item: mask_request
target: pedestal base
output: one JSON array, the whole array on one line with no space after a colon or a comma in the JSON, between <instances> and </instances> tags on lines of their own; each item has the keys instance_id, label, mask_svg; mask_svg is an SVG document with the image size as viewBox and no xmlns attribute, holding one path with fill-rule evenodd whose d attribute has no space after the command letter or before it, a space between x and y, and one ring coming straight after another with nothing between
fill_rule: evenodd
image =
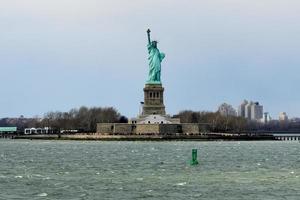
<instances>
[{"instance_id":1,"label":"pedestal base","mask_svg":"<svg viewBox=\"0 0 300 200\"><path fill-rule=\"evenodd\" d=\"M164 103L163 96L164 89L161 84L146 84L144 88L144 103L143 108L142 115L157 115L155 114L161 115L166 115Z\"/></svg>"}]
</instances>

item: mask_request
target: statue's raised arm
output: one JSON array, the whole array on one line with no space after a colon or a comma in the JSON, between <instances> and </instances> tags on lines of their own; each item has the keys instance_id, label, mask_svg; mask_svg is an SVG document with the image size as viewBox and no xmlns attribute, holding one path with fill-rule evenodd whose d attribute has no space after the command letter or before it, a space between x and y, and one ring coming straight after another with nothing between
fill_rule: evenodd
<instances>
[{"instance_id":1,"label":"statue's raised arm","mask_svg":"<svg viewBox=\"0 0 300 200\"><path fill-rule=\"evenodd\" d=\"M148 40L148 44L151 44L150 33L151 32L149 28L147 31Z\"/></svg>"}]
</instances>

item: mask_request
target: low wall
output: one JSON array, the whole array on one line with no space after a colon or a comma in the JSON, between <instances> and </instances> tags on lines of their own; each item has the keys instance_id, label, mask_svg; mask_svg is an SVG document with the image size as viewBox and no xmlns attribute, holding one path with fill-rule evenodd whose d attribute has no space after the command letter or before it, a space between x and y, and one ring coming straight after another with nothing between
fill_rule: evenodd
<instances>
[{"instance_id":1,"label":"low wall","mask_svg":"<svg viewBox=\"0 0 300 200\"><path fill-rule=\"evenodd\" d=\"M130 124L119 123L115 123L114 125L114 129L113 133L116 134L122 134L126 135L135 134L135 129L136 125Z\"/></svg>"},{"instance_id":2,"label":"low wall","mask_svg":"<svg viewBox=\"0 0 300 200\"><path fill-rule=\"evenodd\" d=\"M147 134L145 135L150 134L156 135L160 133L160 125L158 124L137 124L136 127L136 134L140 135Z\"/></svg>"},{"instance_id":3,"label":"low wall","mask_svg":"<svg viewBox=\"0 0 300 200\"><path fill-rule=\"evenodd\" d=\"M186 134L198 134L200 133L199 124L191 123L184 123L186 124L181 124L182 130L183 133Z\"/></svg>"},{"instance_id":4,"label":"low wall","mask_svg":"<svg viewBox=\"0 0 300 200\"><path fill-rule=\"evenodd\" d=\"M97 133L101 133L112 134L114 133L114 124L112 123L97 123Z\"/></svg>"},{"instance_id":5,"label":"low wall","mask_svg":"<svg viewBox=\"0 0 300 200\"><path fill-rule=\"evenodd\" d=\"M159 127L159 133L165 135L169 135L173 134L182 133L182 128L180 124L160 124Z\"/></svg>"},{"instance_id":6,"label":"low wall","mask_svg":"<svg viewBox=\"0 0 300 200\"><path fill-rule=\"evenodd\" d=\"M47 140L100 140L102 141L119 140L131 141L140 140L158 141L163 140L202 140L206 141L213 140L275 140L275 137L271 135L239 135L233 134L229 135L229 134L226 135L211 133L200 135L105 135L97 133L92 133L88 134L82 133L71 135L54 135L56 134L50 135L22 135L14 137L14 139Z\"/></svg>"},{"instance_id":7,"label":"low wall","mask_svg":"<svg viewBox=\"0 0 300 200\"><path fill-rule=\"evenodd\" d=\"M206 132L207 126L206 124L187 123L179 124L136 124L114 123L97 123L97 133L105 134L110 135L128 135L133 134L142 135L173 134L182 134L191 135L189 134L196 135L205 132Z\"/></svg>"}]
</instances>

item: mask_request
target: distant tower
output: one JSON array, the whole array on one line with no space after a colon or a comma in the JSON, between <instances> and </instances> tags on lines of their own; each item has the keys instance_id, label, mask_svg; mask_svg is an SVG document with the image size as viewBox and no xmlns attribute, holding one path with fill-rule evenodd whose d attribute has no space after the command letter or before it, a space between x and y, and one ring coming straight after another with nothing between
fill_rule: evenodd
<instances>
[{"instance_id":1,"label":"distant tower","mask_svg":"<svg viewBox=\"0 0 300 200\"><path fill-rule=\"evenodd\" d=\"M245 118L250 120L251 118L251 107L253 104L253 102L252 101L248 102L245 106L245 117L244 115Z\"/></svg>"},{"instance_id":2,"label":"distant tower","mask_svg":"<svg viewBox=\"0 0 300 200\"><path fill-rule=\"evenodd\" d=\"M245 114L245 107L248 103L247 99L246 101L245 99L238 108L238 116L243 117L247 116Z\"/></svg>"},{"instance_id":3,"label":"distant tower","mask_svg":"<svg viewBox=\"0 0 300 200\"><path fill-rule=\"evenodd\" d=\"M262 122L264 123L268 123L269 121L269 113L268 112L264 112Z\"/></svg>"},{"instance_id":4,"label":"distant tower","mask_svg":"<svg viewBox=\"0 0 300 200\"><path fill-rule=\"evenodd\" d=\"M281 112L279 115L279 121L285 122L288 121L288 114L287 116L286 112Z\"/></svg>"},{"instance_id":5,"label":"distant tower","mask_svg":"<svg viewBox=\"0 0 300 200\"><path fill-rule=\"evenodd\" d=\"M263 106L259 104L259 102L248 101L244 100L240 106L238 108L238 116L244 117L245 118L249 120L262 121L264 121L263 116L264 118L263 107Z\"/></svg>"},{"instance_id":6,"label":"distant tower","mask_svg":"<svg viewBox=\"0 0 300 200\"><path fill-rule=\"evenodd\" d=\"M263 106L258 103L260 102L256 102L252 104L251 107L251 120L257 120L257 121L262 119L263 117Z\"/></svg>"}]
</instances>

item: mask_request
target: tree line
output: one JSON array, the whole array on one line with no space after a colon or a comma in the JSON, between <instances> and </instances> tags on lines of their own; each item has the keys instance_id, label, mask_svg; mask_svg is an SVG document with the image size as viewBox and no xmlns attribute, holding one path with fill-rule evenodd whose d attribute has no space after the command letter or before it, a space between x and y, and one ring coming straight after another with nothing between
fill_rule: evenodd
<instances>
[{"instance_id":1,"label":"tree line","mask_svg":"<svg viewBox=\"0 0 300 200\"><path fill-rule=\"evenodd\" d=\"M9 118L2 120L2 125L7 126L17 126L21 132L24 128L37 127L50 127L55 130L78 130L84 132L96 132L96 127L97 123L128 123L128 118L120 114L115 108L111 107L92 107L90 108L83 106L79 108L73 108L67 112L55 111L48 112L41 118L37 117L33 118L14 118L14 120L8 120ZM1 126L1 119L0 124Z\"/></svg>"},{"instance_id":2,"label":"tree line","mask_svg":"<svg viewBox=\"0 0 300 200\"><path fill-rule=\"evenodd\" d=\"M221 114L217 112L213 112L199 111L184 110L173 116L173 117L178 118L180 118L181 123L205 123L209 125L209 131L214 132L240 132L246 129L247 127L247 120L241 117L229 116L222 116Z\"/></svg>"},{"instance_id":3,"label":"tree line","mask_svg":"<svg viewBox=\"0 0 300 200\"><path fill-rule=\"evenodd\" d=\"M53 111L47 113L41 118L37 117L31 118L6 118L0 119L0 126L17 126L20 131L24 131L24 128L37 127L50 127L56 130L78 130L82 132L96 132L97 123L128 123L128 117L121 115L114 107L92 107L90 108L83 106L79 108L74 108L66 112L57 111L53 112ZM244 118L235 116L224 116L217 112L183 110L172 117L176 118L180 118L181 123L204 123L208 124L209 130L207 131L216 132L234 132L238 133L242 132L263 131L300 131L300 121L285 121L287 122L272 121L265 124L254 121L250 121Z\"/></svg>"},{"instance_id":4,"label":"tree line","mask_svg":"<svg viewBox=\"0 0 300 200\"><path fill-rule=\"evenodd\" d=\"M300 131L300 121L282 121L274 120L267 123L263 123L255 121L248 120L242 117L232 116L224 116L217 112L210 112L200 111L200 112L188 110L184 110L173 116L173 117L181 119L181 123L205 123L209 124L209 131L214 132L234 132L238 133L243 132L251 132L268 131L272 132L273 131Z\"/></svg>"},{"instance_id":5,"label":"tree line","mask_svg":"<svg viewBox=\"0 0 300 200\"><path fill-rule=\"evenodd\" d=\"M86 132L96 132L96 123L127 123L128 119L120 114L115 108L111 107L94 107L90 108L83 106L78 109L74 108L67 112L50 112L46 113L42 120L39 122L41 127L49 127L59 129L70 130L74 129L79 130Z\"/></svg>"}]
</instances>

